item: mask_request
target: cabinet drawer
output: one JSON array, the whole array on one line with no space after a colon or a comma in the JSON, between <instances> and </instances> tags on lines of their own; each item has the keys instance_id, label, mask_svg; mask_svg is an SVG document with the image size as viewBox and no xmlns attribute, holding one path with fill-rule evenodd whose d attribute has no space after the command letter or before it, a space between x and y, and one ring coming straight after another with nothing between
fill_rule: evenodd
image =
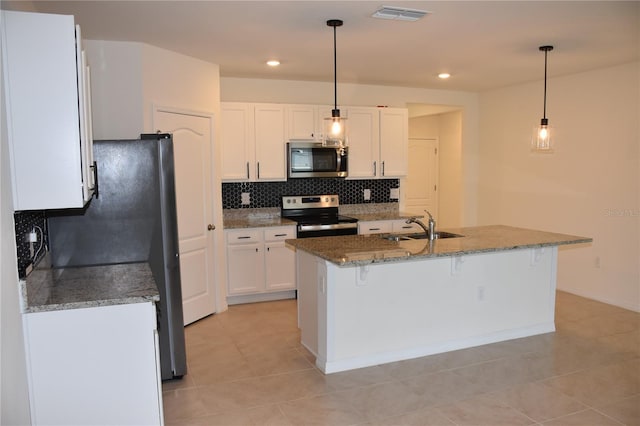
<instances>
[{"instance_id":1,"label":"cabinet drawer","mask_svg":"<svg viewBox=\"0 0 640 426\"><path fill-rule=\"evenodd\" d=\"M271 228L265 229L264 233L264 237L265 241L280 241L288 239L296 239L296 234L295 227L285 227Z\"/></svg>"},{"instance_id":2,"label":"cabinet drawer","mask_svg":"<svg viewBox=\"0 0 640 426\"><path fill-rule=\"evenodd\" d=\"M262 231L255 229L244 229L240 230L226 231L227 244L233 245L234 244L242 244L249 243L262 242Z\"/></svg>"},{"instance_id":3,"label":"cabinet drawer","mask_svg":"<svg viewBox=\"0 0 640 426\"><path fill-rule=\"evenodd\" d=\"M359 222L358 225L359 234L363 234L364 235L369 234L384 233L388 233L392 232L392 221L368 221L366 222Z\"/></svg>"},{"instance_id":4,"label":"cabinet drawer","mask_svg":"<svg viewBox=\"0 0 640 426\"><path fill-rule=\"evenodd\" d=\"M393 222L393 226L392 228L393 232L403 233L416 232L422 232L423 230L420 226L414 223L407 224L406 221L402 220L403 221L395 221Z\"/></svg>"}]
</instances>

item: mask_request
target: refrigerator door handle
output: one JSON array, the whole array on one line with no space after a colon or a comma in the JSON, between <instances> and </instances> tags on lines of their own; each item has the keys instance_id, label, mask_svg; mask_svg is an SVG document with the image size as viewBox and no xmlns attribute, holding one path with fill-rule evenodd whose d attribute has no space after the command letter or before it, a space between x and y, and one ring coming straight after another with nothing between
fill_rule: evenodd
<instances>
[{"instance_id":1,"label":"refrigerator door handle","mask_svg":"<svg viewBox=\"0 0 640 426\"><path fill-rule=\"evenodd\" d=\"M93 188L96 200L98 197L99 199L99 194L98 173L98 166L96 161L94 161L92 165L89 167L92 169L93 173L94 180L94 184Z\"/></svg>"}]
</instances>

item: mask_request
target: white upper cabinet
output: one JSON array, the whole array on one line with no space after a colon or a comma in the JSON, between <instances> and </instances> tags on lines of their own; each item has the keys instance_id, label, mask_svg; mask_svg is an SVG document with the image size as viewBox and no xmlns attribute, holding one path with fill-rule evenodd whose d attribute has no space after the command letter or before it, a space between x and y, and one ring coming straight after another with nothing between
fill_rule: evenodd
<instances>
[{"instance_id":1,"label":"white upper cabinet","mask_svg":"<svg viewBox=\"0 0 640 426\"><path fill-rule=\"evenodd\" d=\"M408 111L403 108L383 108L351 107L347 109L348 117L349 178L389 178L405 176L407 172L408 132Z\"/></svg>"},{"instance_id":2,"label":"white upper cabinet","mask_svg":"<svg viewBox=\"0 0 640 426\"><path fill-rule=\"evenodd\" d=\"M75 208L83 207L94 193L93 157L89 74L81 44L79 27L74 26L74 16L2 11L3 70L5 81L5 95L14 205L14 210L29 210Z\"/></svg>"},{"instance_id":3,"label":"white upper cabinet","mask_svg":"<svg viewBox=\"0 0 640 426\"><path fill-rule=\"evenodd\" d=\"M287 141L292 140L297 140L320 141L323 139L324 125L325 118L330 118L333 106L328 106L308 105L305 104L301 105L285 105L287 124Z\"/></svg>"},{"instance_id":4,"label":"white upper cabinet","mask_svg":"<svg viewBox=\"0 0 640 426\"><path fill-rule=\"evenodd\" d=\"M288 105L285 107L287 118L287 140L315 140L319 139L319 135L317 126L318 118L318 114L317 107L313 105Z\"/></svg>"},{"instance_id":5,"label":"white upper cabinet","mask_svg":"<svg viewBox=\"0 0 640 426\"><path fill-rule=\"evenodd\" d=\"M255 105L255 154L256 158L255 171L255 180L286 180L286 145L284 108L282 105L270 104Z\"/></svg>"},{"instance_id":6,"label":"white upper cabinet","mask_svg":"<svg viewBox=\"0 0 640 426\"><path fill-rule=\"evenodd\" d=\"M379 177L399 177L407 175L408 165L408 110L403 108L380 108L380 157L381 167Z\"/></svg>"},{"instance_id":7,"label":"white upper cabinet","mask_svg":"<svg viewBox=\"0 0 640 426\"><path fill-rule=\"evenodd\" d=\"M244 103L221 103L221 122L222 160L222 178L226 180L250 180L250 167L255 161L253 129L253 109L252 105Z\"/></svg>"},{"instance_id":8,"label":"white upper cabinet","mask_svg":"<svg viewBox=\"0 0 640 426\"><path fill-rule=\"evenodd\" d=\"M283 106L275 104L259 104L222 102L221 109L222 179L226 181L279 181L286 180L286 154L285 115Z\"/></svg>"},{"instance_id":9,"label":"white upper cabinet","mask_svg":"<svg viewBox=\"0 0 640 426\"><path fill-rule=\"evenodd\" d=\"M348 173L350 178L371 178L376 177L379 169L379 154L380 150L379 143L379 113L376 108L356 107L350 107L347 112L348 139L349 155Z\"/></svg>"}]
</instances>

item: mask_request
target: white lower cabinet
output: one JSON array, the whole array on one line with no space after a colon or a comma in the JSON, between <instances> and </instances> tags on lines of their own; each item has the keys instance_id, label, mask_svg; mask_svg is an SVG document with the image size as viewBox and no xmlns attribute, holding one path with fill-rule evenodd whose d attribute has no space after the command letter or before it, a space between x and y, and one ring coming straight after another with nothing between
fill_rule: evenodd
<instances>
[{"instance_id":1,"label":"white lower cabinet","mask_svg":"<svg viewBox=\"0 0 640 426\"><path fill-rule=\"evenodd\" d=\"M407 224L405 219L401 220L396 220L392 221L392 232L397 233L406 233L423 232L423 230L420 226L415 223L411 223Z\"/></svg>"},{"instance_id":2,"label":"white lower cabinet","mask_svg":"<svg viewBox=\"0 0 640 426\"><path fill-rule=\"evenodd\" d=\"M32 425L153 425L163 424L162 400L155 303L150 302L31 313L23 315Z\"/></svg>"},{"instance_id":3,"label":"white lower cabinet","mask_svg":"<svg viewBox=\"0 0 640 426\"><path fill-rule=\"evenodd\" d=\"M294 225L284 227L253 228L225 230L227 245L227 276L228 292L230 296L238 295L257 294L296 289L295 270L295 252L285 246L285 240L296 238L296 233Z\"/></svg>"},{"instance_id":4,"label":"white lower cabinet","mask_svg":"<svg viewBox=\"0 0 640 426\"><path fill-rule=\"evenodd\" d=\"M358 233L362 235L374 234L381 233L388 233L392 232L392 221L386 220L382 220L378 221L358 221Z\"/></svg>"},{"instance_id":5,"label":"white lower cabinet","mask_svg":"<svg viewBox=\"0 0 640 426\"><path fill-rule=\"evenodd\" d=\"M414 223L408 224L406 223L406 219L402 219L398 220L389 220L367 221L362 221L358 222L358 234L363 235L383 233L406 233L421 232L422 228L418 225Z\"/></svg>"}]
</instances>

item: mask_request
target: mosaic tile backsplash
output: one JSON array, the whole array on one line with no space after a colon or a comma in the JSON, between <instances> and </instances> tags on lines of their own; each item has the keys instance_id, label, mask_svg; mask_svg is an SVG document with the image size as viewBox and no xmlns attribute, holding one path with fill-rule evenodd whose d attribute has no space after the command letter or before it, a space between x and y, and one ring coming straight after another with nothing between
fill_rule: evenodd
<instances>
[{"instance_id":1,"label":"mosaic tile backsplash","mask_svg":"<svg viewBox=\"0 0 640 426\"><path fill-rule=\"evenodd\" d=\"M323 179L294 179L282 182L258 182L222 183L223 209L256 208L281 207L281 200L283 195L307 195L338 194L341 204L386 203L395 203L399 200L390 198L390 189L399 187L399 179L361 180L348 180L337 178L325 178ZM242 204L242 193L249 193L250 204ZM370 200L364 201L364 189L370 189Z\"/></svg>"},{"instance_id":2,"label":"mosaic tile backsplash","mask_svg":"<svg viewBox=\"0 0 640 426\"><path fill-rule=\"evenodd\" d=\"M14 213L18 270L19 278L24 278L26 275L26 270L29 265L36 263L45 255L48 242L45 211L19 211ZM25 240L25 235L34 230L34 228L39 242L33 243L33 256L31 253L31 244Z\"/></svg>"}]
</instances>

